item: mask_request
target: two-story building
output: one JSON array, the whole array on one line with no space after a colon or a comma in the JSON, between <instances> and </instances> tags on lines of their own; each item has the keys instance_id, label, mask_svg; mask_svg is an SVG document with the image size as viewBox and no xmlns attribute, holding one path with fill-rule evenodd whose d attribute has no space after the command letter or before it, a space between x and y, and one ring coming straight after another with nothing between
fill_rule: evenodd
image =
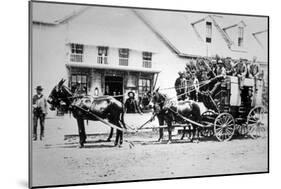
<instances>
[{"instance_id":1,"label":"two-story building","mask_svg":"<svg viewBox=\"0 0 281 189\"><path fill-rule=\"evenodd\" d=\"M259 18L228 15L219 16L197 13L163 11L95 6L84 6L61 4L54 4L38 2L33 2L32 19L32 71L33 85L43 85L47 94L61 78L67 78L69 87L73 90L79 85L83 85L87 94L100 95L106 94L113 95L125 94L133 90L137 96L151 90L153 86L168 87L174 86L174 82L178 75L178 71L184 70L185 64L198 57L219 55L223 57L242 58L252 59L253 56L257 56L260 62L267 63L267 47L260 44L267 44L267 36L263 37L264 41L256 38L267 32L267 18L263 17ZM165 91L171 95L175 95L175 91ZM263 33L255 33L263 30Z\"/></svg>"}]
</instances>

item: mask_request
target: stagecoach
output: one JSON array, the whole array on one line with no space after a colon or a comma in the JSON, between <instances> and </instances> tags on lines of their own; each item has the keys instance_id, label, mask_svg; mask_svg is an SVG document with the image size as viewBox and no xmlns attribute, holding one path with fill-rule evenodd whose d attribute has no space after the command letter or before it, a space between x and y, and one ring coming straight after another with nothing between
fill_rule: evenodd
<instances>
[{"instance_id":1,"label":"stagecoach","mask_svg":"<svg viewBox=\"0 0 281 189\"><path fill-rule=\"evenodd\" d=\"M197 99L199 102L189 101L178 102L178 106L183 103L188 103L199 104L200 100L208 109L202 113L200 110L198 115L199 119L195 120L179 113L178 109L174 110L168 106L168 108L175 116L180 118L178 127L183 127L185 132L190 132L190 137L194 137L195 133L207 137L215 136L220 141L228 141L236 134L244 136L246 135L255 138L266 136L267 118L266 110L263 105L263 80L245 78L243 81L243 89L240 80L236 77L228 76L220 81L220 88L219 92L212 96L210 94L204 95L202 99ZM77 120L79 130L80 146L83 147L86 137L84 124L84 120L93 120L100 121L111 128L111 133L108 139L109 141L112 136L113 129L117 129L117 136L115 141L115 145L122 144L123 138L123 133L129 129L135 131L142 129L144 125L152 120L157 114L141 126L137 128L132 128L124 122L124 110L122 104L111 96L103 96L99 97L87 96L76 96L63 84L65 80L62 79L54 88L49 96L48 101L51 106L57 108L61 107L61 104L65 104L69 109ZM171 127L177 127L177 126L166 120L168 126L169 136L169 142L171 139ZM162 98L159 103L165 104L166 102L170 102L169 98L164 97L161 94ZM200 94L200 87L192 86ZM157 128L162 129L167 126L161 125ZM204 84L210 84L210 79ZM185 131L186 127L192 128ZM156 97L154 93L152 100ZM191 114L195 112L190 110Z\"/></svg>"},{"instance_id":2,"label":"stagecoach","mask_svg":"<svg viewBox=\"0 0 281 189\"><path fill-rule=\"evenodd\" d=\"M242 136L248 135L253 138L261 137L266 134L267 118L266 111L263 105L262 99L263 89L263 82L262 80L246 78L244 80L243 88L241 89L239 85L238 77L228 76L221 82L220 91L215 97L209 96L209 101L206 103L212 103L214 108L208 110L202 114L202 121L199 123L195 123L196 126L201 127L201 134L204 136L210 136L214 135L220 141L227 141L231 139L235 134Z\"/></svg>"}]
</instances>

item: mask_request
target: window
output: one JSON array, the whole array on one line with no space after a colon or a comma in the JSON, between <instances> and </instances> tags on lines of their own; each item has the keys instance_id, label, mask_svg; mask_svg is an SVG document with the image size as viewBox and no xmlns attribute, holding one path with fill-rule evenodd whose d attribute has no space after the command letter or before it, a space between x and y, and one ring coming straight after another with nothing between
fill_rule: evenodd
<instances>
[{"instance_id":1,"label":"window","mask_svg":"<svg viewBox=\"0 0 281 189\"><path fill-rule=\"evenodd\" d=\"M70 87L72 92L76 92L78 91L80 93L85 93L86 95L87 91L87 87L88 85L87 81L88 81L87 75L79 74L74 74L72 75L71 76L71 80Z\"/></svg>"},{"instance_id":2,"label":"window","mask_svg":"<svg viewBox=\"0 0 281 189\"><path fill-rule=\"evenodd\" d=\"M72 42L71 46L71 50L70 59L71 62L83 62L83 56L84 46L81 44L73 44Z\"/></svg>"},{"instance_id":3,"label":"window","mask_svg":"<svg viewBox=\"0 0 281 189\"><path fill-rule=\"evenodd\" d=\"M139 94L142 95L147 92L151 90L151 80L149 79L139 79Z\"/></svg>"},{"instance_id":4,"label":"window","mask_svg":"<svg viewBox=\"0 0 281 189\"><path fill-rule=\"evenodd\" d=\"M212 23L210 22L206 22L206 41L207 43L211 43L212 39Z\"/></svg>"},{"instance_id":5,"label":"window","mask_svg":"<svg viewBox=\"0 0 281 189\"><path fill-rule=\"evenodd\" d=\"M98 64L108 64L107 58L108 54L108 47L98 47L98 58L97 60Z\"/></svg>"},{"instance_id":6,"label":"window","mask_svg":"<svg viewBox=\"0 0 281 189\"><path fill-rule=\"evenodd\" d=\"M129 49L119 49L119 65L128 66L129 51Z\"/></svg>"},{"instance_id":7,"label":"window","mask_svg":"<svg viewBox=\"0 0 281 189\"><path fill-rule=\"evenodd\" d=\"M143 52L143 67L147 68L151 68L152 66L152 53L150 52Z\"/></svg>"},{"instance_id":8,"label":"window","mask_svg":"<svg viewBox=\"0 0 281 189\"><path fill-rule=\"evenodd\" d=\"M238 27L238 45L239 47L243 47L244 35L244 28L242 27Z\"/></svg>"}]
</instances>

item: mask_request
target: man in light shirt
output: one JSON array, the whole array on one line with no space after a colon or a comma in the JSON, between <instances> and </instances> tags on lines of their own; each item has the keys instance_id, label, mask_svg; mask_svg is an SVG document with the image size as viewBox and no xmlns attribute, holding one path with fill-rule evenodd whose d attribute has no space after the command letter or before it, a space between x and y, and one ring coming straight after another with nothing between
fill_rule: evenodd
<instances>
[{"instance_id":1,"label":"man in light shirt","mask_svg":"<svg viewBox=\"0 0 281 189\"><path fill-rule=\"evenodd\" d=\"M42 92L43 90L44 89L40 86L37 86L36 89L36 94L33 96L32 100L33 114L33 140L36 141L37 139L37 131L38 119L40 122L40 140L42 140L44 136L44 131L45 117L47 113L47 101Z\"/></svg>"}]
</instances>

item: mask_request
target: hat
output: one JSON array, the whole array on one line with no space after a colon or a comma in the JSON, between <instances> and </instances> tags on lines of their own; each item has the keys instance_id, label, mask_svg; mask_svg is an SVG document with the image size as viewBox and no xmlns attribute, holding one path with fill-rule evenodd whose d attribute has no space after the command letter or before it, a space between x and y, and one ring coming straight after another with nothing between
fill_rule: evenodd
<instances>
[{"instance_id":1,"label":"hat","mask_svg":"<svg viewBox=\"0 0 281 189\"><path fill-rule=\"evenodd\" d=\"M218 59L218 63L222 63L224 62L220 59L219 61Z\"/></svg>"},{"instance_id":2,"label":"hat","mask_svg":"<svg viewBox=\"0 0 281 189\"><path fill-rule=\"evenodd\" d=\"M129 93L128 91L128 95L129 97L131 93L134 97L135 95L135 93L131 91Z\"/></svg>"},{"instance_id":3,"label":"hat","mask_svg":"<svg viewBox=\"0 0 281 189\"><path fill-rule=\"evenodd\" d=\"M41 85L40 85L36 87L36 90L41 90L42 92L43 89Z\"/></svg>"},{"instance_id":4,"label":"hat","mask_svg":"<svg viewBox=\"0 0 281 189\"><path fill-rule=\"evenodd\" d=\"M179 71L178 73L179 75L183 75L183 72Z\"/></svg>"}]
</instances>

